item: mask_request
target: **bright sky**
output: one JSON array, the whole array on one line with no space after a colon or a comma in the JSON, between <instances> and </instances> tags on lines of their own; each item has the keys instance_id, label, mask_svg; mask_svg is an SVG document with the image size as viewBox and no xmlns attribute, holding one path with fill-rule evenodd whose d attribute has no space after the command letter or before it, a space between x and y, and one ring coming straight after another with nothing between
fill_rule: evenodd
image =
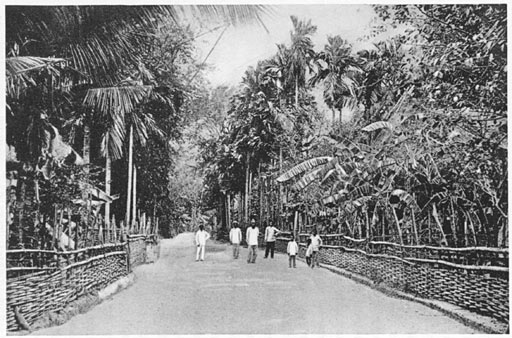
<instances>
[{"instance_id":1,"label":"bright sky","mask_svg":"<svg viewBox=\"0 0 512 338\"><path fill-rule=\"evenodd\" d=\"M317 51L321 50L327 42L327 35L339 35L355 45L360 44L356 40L369 32L369 26L374 14L373 9L368 5L273 5L274 15L265 17L263 20L269 32L267 33L261 25L255 24L228 28L206 62L215 68L206 75L213 85L227 84L234 85L241 81L243 75L248 66L255 65L258 61L274 55L277 50L276 44L281 43L290 44L290 32L293 28L290 16L294 15L301 19L311 19L312 24L317 26L317 32L312 38ZM207 55L222 31L221 29L206 35L198 41L201 60Z\"/></svg>"}]
</instances>

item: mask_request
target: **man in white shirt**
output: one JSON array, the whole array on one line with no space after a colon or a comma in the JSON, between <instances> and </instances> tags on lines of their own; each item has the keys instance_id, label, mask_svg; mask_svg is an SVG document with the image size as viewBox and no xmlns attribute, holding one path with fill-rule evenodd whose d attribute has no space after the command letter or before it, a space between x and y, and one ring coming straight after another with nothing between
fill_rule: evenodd
<instances>
[{"instance_id":1,"label":"man in white shirt","mask_svg":"<svg viewBox=\"0 0 512 338\"><path fill-rule=\"evenodd\" d=\"M196 233L195 238L195 242L197 246L196 261L200 261L198 260L204 261L205 253L205 248L206 242L210 237L209 233L204 230L204 226L200 224L199 229Z\"/></svg>"},{"instance_id":2,"label":"man in white shirt","mask_svg":"<svg viewBox=\"0 0 512 338\"><path fill-rule=\"evenodd\" d=\"M319 267L318 255L320 246L324 243L322 241L315 228L315 231L314 229L311 236L310 236L312 248L312 255L311 268L313 268L316 262L316 266Z\"/></svg>"},{"instance_id":3,"label":"man in white shirt","mask_svg":"<svg viewBox=\"0 0 512 338\"><path fill-rule=\"evenodd\" d=\"M259 231L258 227L256 227L256 223L254 219L251 219L251 222L250 227L247 228L246 235L246 240L248 244L249 252L248 259L247 263L255 263L257 252L258 241Z\"/></svg>"},{"instance_id":4,"label":"man in white shirt","mask_svg":"<svg viewBox=\"0 0 512 338\"><path fill-rule=\"evenodd\" d=\"M267 258L270 251L270 255L273 260L274 256L274 252L275 248L276 236L280 231L275 227L271 224L270 224L266 227L265 232L265 238L266 246L264 258Z\"/></svg>"},{"instance_id":5,"label":"man in white shirt","mask_svg":"<svg viewBox=\"0 0 512 338\"><path fill-rule=\"evenodd\" d=\"M294 236L292 235L291 239L288 243L287 247L287 251L289 258L289 268L296 268L296 255L298 254L299 250L299 248L297 243L295 240Z\"/></svg>"},{"instance_id":6,"label":"man in white shirt","mask_svg":"<svg viewBox=\"0 0 512 338\"><path fill-rule=\"evenodd\" d=\"M232 242L233 248L233 255L234 259L238 259L239 255L239 248L242 238L241 229L240 231L239 225L237 221L233 221L233 227L230 231L229 236L231 244Z\"/></svg>"}]
</instances>

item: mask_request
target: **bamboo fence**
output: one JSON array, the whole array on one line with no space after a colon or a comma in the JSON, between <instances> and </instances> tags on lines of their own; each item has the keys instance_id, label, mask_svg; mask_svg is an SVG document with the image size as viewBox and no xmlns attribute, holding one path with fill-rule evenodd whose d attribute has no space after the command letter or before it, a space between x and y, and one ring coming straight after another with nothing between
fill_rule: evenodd
<instances>
[{"instance_id":1,"label":"bamboo fence","mask_svg":"<svg viewBox=\"0 0 512 338\"><path fill-rule=\"evenodd\" d=\"M333 266L339 267L366 277L377 283L382 283L423 298L441 300L496 319L508 324L509 306L509 249L481 247L466 247L462 248L403 245L389 242L350 238L341 234L322 235L323 244L320 249L319 256L321 262ZM281 233L276 246L279 251L286 252L286 245L291 233ZM310 234L299 234L300 249L299 256L304 257L306 249L306 241Z\"/></svg>"}]
</instances>

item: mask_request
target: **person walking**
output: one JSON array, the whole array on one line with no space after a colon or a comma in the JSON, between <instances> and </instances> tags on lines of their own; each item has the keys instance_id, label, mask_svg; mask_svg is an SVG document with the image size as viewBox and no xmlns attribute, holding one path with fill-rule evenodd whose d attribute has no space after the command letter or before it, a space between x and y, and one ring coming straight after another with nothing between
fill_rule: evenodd
<instances>
[{"instance_id":1,"label":"person walking","mask_svg":"<svg viewBox=\"0 0 512 338\"><path fill-rule=\"evenodd\" d=\"M257 254L258 238L259 234L259 230L254 219L251 219L250 227L247 228L246 235L246 240L248 244L249 252L247 263L255 263Z\"/></svg>"},{"instance_id":2,"label":"person walking","mask_svg":"<svg viewBox=\"0 0 512 338\"><path fill-rule=\"evenodd\" d=\"M320 237L317 233L316 228L312 233L311 238L310 236L312 248L312 253L311 268L313 268L316 262L316 266L319 267L319 259L318 261L319 248L323 243L321 238Z\"/></svg>"},{"instance_id":3,"label":"person walking","mask_svg":"<svg viewBox=\"0 0 512 338\"><path fill-rule=\"evenodd\" d=\"M311 243L311 239L308 239L307 242L306 247L307 245L307 249L305 254L306 260L307 265L311 267L311 258L313 250L313 247Z\"/></svg>"},{"instance_id":4,"label":"person walking","mask_svg":"<svg viewBox=\"0 0 512 338\"><path fill-rule=\"evenodd\" d=\"M204 261L205 255L205 249L206 241L210 238L210 234L204 230L204 226L200 224L199 229L196 233L195 238L195 242L197 246L196 259L196 261L200 261L198 260Z\"/></svg>"},{"instance_id":5,"label":"person walking","mask_svg":"<svg viewBox=\"0 0 512 338\"><path fill-rule=\"evenodd\" d=\"M264 258L267 258L270 251L270 256L273 260L274 256L275 245L276 239L276 235L280 233L280 230L279 230L271 223L266 227L265 232L265 238L266 246Z\"/></svg>"},{"instance_id":6,"label":"person walking","mask_svg":"<svg viewBox=\"0 0 512 338\"><path fill-rule=\"evenodd\" d=\"M299 250L299 248L297 243L295 240L294 236L292 235L291 239L288 243L287 247L287 251L289 258L289 268L292 268L292 264L294 269L295 267L296 269L296 256Z\"/></svg>"},{"instance_id":7,"label":"person walking","mask_svg":"<svg viewBox=\"0 0 512 338\"><path fill-rule=\"evenodd\" d=\"M233 221L233 227L230 231L229 237L233 247L233 257L234 259L238 259L239 255L240 245L242 238L242 234L237 221Z\"/></svg>"}]
</instances>

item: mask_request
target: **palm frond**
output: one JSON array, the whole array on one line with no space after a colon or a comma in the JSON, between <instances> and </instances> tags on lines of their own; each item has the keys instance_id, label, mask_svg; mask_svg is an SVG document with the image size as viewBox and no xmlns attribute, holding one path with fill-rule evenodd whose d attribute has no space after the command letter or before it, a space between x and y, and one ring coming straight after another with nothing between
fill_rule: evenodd
<instances>
[{"instance_id":1,"label":"palm frond","mask_svg":"<svg viewBox=\"0 0 512 338\"><path fill-rule=\"evenodd\" d=\"M112 116L118 114L125 116L133 111L137 105L141 103L152 93L153 87L151 86L120 86L116 87L106 87L90 89L87 92L83 102L84 106L95 109L100 112L105 116Z\"/></svg>"},{"instance_id":2,"label":"palm frond","mask_svg":"<svg viewBox=\"0 0 512 338\"><path fill-rule=\"evenodd\" d=\"M329 162L334 159L329 156L324 156L322 157L318 157L307 160L291 168L291 169L284 173L276 179L278 183L283 183L293 178L314 168Z\"/></svg>"},{"instance_id":3,"label":"palm frond","mask_svg":"<svg viewBox=\"0 0 512 338\"><path fill-rule=\"evenodd\" d=\"M66 63L66 60L61 58L47 58L28 56L21 56L17 57L10 57L6 58L6 77L15 77L27 72L39 70L43 68L47 68L48 66L60 63Z\"/></svg>"},{"instance_id":4,"label":"palm frond","mask_svg":"<svg viewBox=\"0 0 512 338\"><path fill-rule=\"evenodd\" d=\"M126 133L125 131L124 120L121 121L119 117L113 124L112 127L107 130L103 136L101 144L101 150L102 156L106 156L106 151L108 146L108 151L109 155L113 160L117 160L122 158L123 154L123 144L125 137ZM108 139L108 144L106 143Z\"/></svg>"},{"instance_id":5,"label":"palm frond","mask_svg":"<svg viewBox=\"0 0 512 338\"><path fill-rule=\"evenodd\" d=\"M269 6L259 5L180 5L173 6L150 6L7 6L6 11L6 46L23 45L22 51L23 55L45 56L54 55L69 59L73 67L89 75L100 85L111 85L119 81L116 70L137 63L143 49L138 47L143 43L147 43L148 32L156 29L161 22L179 22L184 15L190 15L201 20L215 20L230 24L237 25L252 21L258 22L263 26L262 16L271 13ZM20 36L35 43L23 44L26 40L20 41Z\"/></svg>"},{"instance_id":6,"label":"palm frond","mask_svg":"<svg viewBox=\"0 0 512 338\"><path fill-rule=\"evenodd\" d=\"M367 132L371 132L376 130L385 129L393 130L394 127L393 126L390 122L384 121L378 121L373 123L372 123L361 129L363 131Z\"/></svg>"},{"instance_id":7,"label":"palm frond","mask_svg":"<svg viewBox=\"0 0 512 338\"><path fill-rule=\"evenodd\" d=\"M8 97L18 98L24 90L31 86L36 86L38 81L35 77L43 70L47 72L54 77L60 76L60 66L66 64L66 60L59 58L45 58L26 56L21 57L10 57L6 58L6 92Z\"/></svg>"},{"instance_id":8,"label":"palm frond","mask_svg":"<svg viewBox=\"0 0 512 338\"><path fill-rule=\"evenodd\" d=\"M316 168L316 169L305 175L295 183L292 187L292 189L298 191L302 190L306 187L313 182L318 179L318 174L321 170L323 168Z\"/></svg>"}]
</instances>

